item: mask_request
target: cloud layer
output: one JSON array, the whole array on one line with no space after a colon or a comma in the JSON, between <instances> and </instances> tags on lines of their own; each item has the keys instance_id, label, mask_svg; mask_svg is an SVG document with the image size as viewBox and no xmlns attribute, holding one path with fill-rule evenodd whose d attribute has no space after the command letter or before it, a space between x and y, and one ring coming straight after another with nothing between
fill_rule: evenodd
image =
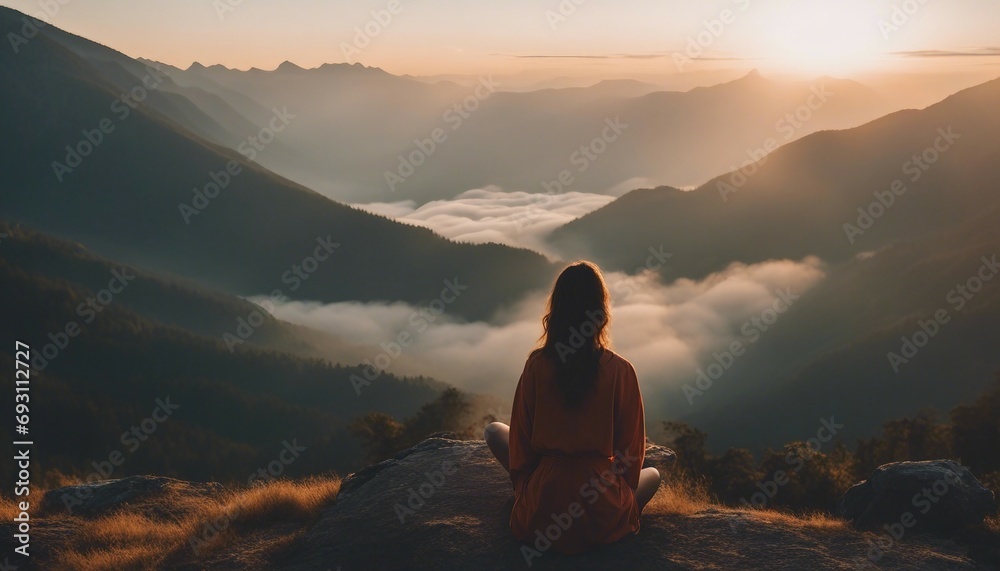
<instances>
[{"instance_id":1,"label":"cloud layer","mask_svg":"<svg viewBox=\"0 0 1000 571\"><path fill-rule=\"evenodd\" d=\"M552 256L543 239L555 229L613 201L614 196L576 192L557 194L543 194L523 192L506 192L497 187L491 186L483 189L469 190L450 200L432 201L419 207L412 201L385 203L355 204L356 208L391 217L401 221L429 228L446 237L458 241L476 243L494 242L517 247L526 247ZM630 191L638 181L629 181L625 187Z\"/></svg>"},{"instance_id":2,"label":"cloud layer","mask_svg":"<svg viewBox=\"0 0 1000 571\"><path fill-rule=\"evenodd\" d=\"M682 279L663 285L654 273L633 276L613 272L606 276L613 297L612 328L615 350L635 364L647 399L647 407L659 414L675 406L683 399L680 386L693 382L697 369L710 365L712 353L743 337L742 325L771 308L781 291L789 290L800 296L824 278L825 268L816 257L798 261L773 261L752 265L736 264L701 281ZM493 394L506 400L511 398L525 358L541 333L540 318L547 292L536 291L491 322L462 323L442 314L420 332L414 328L412 316L421 310L406 304L314 303L295 301L278 306L273 313L281 319L326 331L355 344L371 347L369 356L359 358L395 374L431 376L468 391ZM410 332L412 341L397 358L393 354L400 332Z\"/></svg>"}]
</instances>

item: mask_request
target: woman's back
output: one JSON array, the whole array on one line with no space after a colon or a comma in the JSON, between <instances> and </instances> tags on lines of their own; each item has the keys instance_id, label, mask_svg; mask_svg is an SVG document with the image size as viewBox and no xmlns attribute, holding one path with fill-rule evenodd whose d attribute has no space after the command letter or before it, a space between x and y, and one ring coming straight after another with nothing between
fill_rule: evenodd
<instances>
[{"instance_id":1,"label":"woman's back","mask_svg":"<svg viewBox=\"0 0 1000 571\"><path fill-rule=\"evenodd\" d=\"M563 391L556 381L556 359L539 350L529 357L515 394L510 431L510 473L515 486L515 504L511 519L512 532L520 539L544 546L547 539L557 551L573 553L599 543L610 543L638 530L639 514L633 491L637 485L644 455L645 437L642 402L634 369L628 361L606 349L599 358L598 373L593 386L577 406L568 405Z\"/></svg>"}]
</instances>

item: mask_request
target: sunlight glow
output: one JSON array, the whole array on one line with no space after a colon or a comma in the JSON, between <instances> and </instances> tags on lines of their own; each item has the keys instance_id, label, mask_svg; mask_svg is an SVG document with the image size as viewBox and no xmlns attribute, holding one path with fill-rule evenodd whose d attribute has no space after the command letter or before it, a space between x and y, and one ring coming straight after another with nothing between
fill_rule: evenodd
<instances>
[{"instance_id":1,"label":"sunlight glow","mask_svg":"<svg viewBox=\"0 0 1000 571\"><path fill-rule=\"evenodd\" d=\"M841 74L861 71L872 66L885 51L884 40L879 34L877 25L879 14L874 3L864 0L842 0L834 4L811 2L789 2L774 8L768 18L767 28L762 35L762 56L770 59L779 67L791 72L807 70L832 74Z\"/></svg>"}]
</instances>

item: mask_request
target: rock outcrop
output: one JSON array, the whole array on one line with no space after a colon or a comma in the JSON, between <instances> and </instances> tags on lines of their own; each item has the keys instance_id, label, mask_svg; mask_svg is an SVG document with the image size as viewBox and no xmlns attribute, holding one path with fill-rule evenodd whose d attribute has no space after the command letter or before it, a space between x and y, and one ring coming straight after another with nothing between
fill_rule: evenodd
<instances>
[{"instance_id":1,"label":"rock outcrop","mask_svg":"<svg viewBox=\"0 0 1000 571\"><path fill-rule=\"evenodd\" d=\"M212 530L223 538L203 551L189 549L190 538L182 535L177 545L166 545L163 554L125 568L211 570L256 569L308 571L421 569L448 570L554 569L763 570L984 570L995 569L991 548L933 535L912 534L900 540L882 532L857 531L843 520L822 517L800 518L764 510L727 508L691 499L665 486L646 509L639 534L579 556L564 556L547 551L543 542L525 546L513 539L507 525L513 501L510 480L482 442L433 437L386 461L354 473L341 482L339 494L300 517L296 511L267 509L270 520L245 514ZM76 568L58 558L66 547L88 561L94 557L94 534L87 529L110 529L107 523L136 521L130 514L146 514L147 525L172 525L186 508L197 509L207 501L230 492L215 484L192 484L148 475L55 490L46 494L43 508L33 519L33 560L50 568ZM668 480L674 453L662 447L650 446L646 465L660 466ZM11 524L1 524L0 548L10 550ZM253 492L257 506L268 504L267 487ZM100 549L114 551L117 540L110 536ZM72 513L66 511L66 497L79 498ZM849 497L867 497L863 487ZM125 549L122 557L136 556ZM147 537L158 538L156 528Z\"/></svg>"},{"instance_id":2,"label":"rock outcrop","mask_svg":"<svg viewBox=\"0 0 1000 571\"><path fill-rule=\"evenodd\" d=\"M889 545L879 535L857 532L837 520L807 521L763 511L730 509L709 505L677 507L658 497L644 512L640 534L581 556L566 557L531 545L531 552L510 536L508 521L513 501L510 481L483 443L431 438L391 459L353 474L344 481L337 504L328 508L317 523L297 541L288 558L276 562L276 567L299 570L338 569L455 569L484 570L519 569L675 569L792 570L915 569L936 570L981 569L963 554L968 550L949 540L924 539ZM651 447L646 464L666 469L672 463L673 453L661 447Z\"/></svg>"},{"instance_id":3,"label":"rock outcrop","mask_svg":"<svg viewBox=\"0 0 1000 571\"><path fill-rule=\"evenodd\" d=\"M51 514L62 513L87 517L94 517L107 514L128 505L133 509L140 507L147 511L166 516L175 511L181 510L185 507L170 500L179 496L187 498L194 496L216 496L224 492L224 487L217 483L191 483L163 477L146 476L94 482L65 487L50 491L43 496L41 507L43 514ZM165 501L157 501L161 497Z\"/></svg>"},{"instance_id":4,"label":"rock outcrop","mask_svg":"<svg viewBox=\"0 0 1000 571\"><path fill-rule=\"evenodd\" d=\"M838 514L852 522L858 530L880 530L887 526L905 532L953 532L963 528L982 524L985 517L997 514L997 503L993 492L983 486L967 468L949 459L920 462L901 462L884 465L875 470L869 478L848 490L839 503Z\"/></svg>"}]
</instances>

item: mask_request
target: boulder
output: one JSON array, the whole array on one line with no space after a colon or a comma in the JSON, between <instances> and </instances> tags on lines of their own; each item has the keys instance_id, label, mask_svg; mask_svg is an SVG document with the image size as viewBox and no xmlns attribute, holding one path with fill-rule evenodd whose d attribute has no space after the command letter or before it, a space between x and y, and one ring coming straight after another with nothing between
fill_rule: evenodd
<instances>
[{"instance_id":1,"label":"boulder","mask_svg":"<svg viewBox=\"0 0 1000 571\"><path fill-rule=\"evenodd\" d=\"M880 530L887 526L911 532L955 532L964 527L982 524L985 516L997 514L997 503L993 492L984 487L967 468L950 459L919 462L902 462L887 464L876 469L869 478L848 490L838 503L838 515L851 521L858 530Z\"/></svg>"},{"instance_id":2,"label":"boulder","mask_svg":"<svg viewBox=\"0 0 1000 571\"><path fill-rule=\"evenodd\" d=\"M657 445L647 439L643 468L654 467L658 469L664 479L676 463L677 457L674 451L663 446Z\"/></svg>"},{"instance_id":3,"label":"boulder","mask_svg":"<svg viewBox=\"0 0 1000 571\"><path fill-rule=\"evenodd\" d=\"M219 483L191 483L164 477L152 476L134 476L120 479L101 481L60 488L46 492L42 499L41 508L43 513L53 515L61 513L89 517L104 515L127 506L134 508L145 506L149 508L146 513L164 516L176 515L188 506L171 502L160 502L162 498L213 496L220 495L225 488Z\"/></svg>"},{"instance_id":4,"label":"boulder","mask_svg":"<svg viewBox=\"0 0 1000 571\"><path fill-rule=\"evenodd\" d=\"M666 486L643 513L640 533L574 557L550 552L536 541L523 545L511 536L508 525L513 496L509 478L482 441L464 441L438 437L426 440L386 461L344 478L338 498L308 510L282 510L276 520L273 509L295 499L280 485L269 498L267 486L253 491L253 501L267 510L245 513L238 525L225 528L228 535L208 549L192 551L189 537L176 538L176 522L195 523L200 533L215 523L185 517L203 518L200 508L248 491L244 488L225 489L217 484L189 483L155 476L133 477L54 490L44 496L44 508L31 518L32 562L40 569L82 568L79 558L61 559L67 553L117 562L109 567L217 571L240 569L283 571L466 569L470 570L537 569L576 571L622 569L778 571L872 569L899 571L975 571L989 568L996 560L996 535L986 529L976 545L919 534L897 543L886 535L856 531L843 521L816 516L802 519L789 514L711 504L684 490ZM93 532L134 514L144 515L152 527L144 537L160 537L156 528L162 521L164 545L150 540L148 553L114 534ZM673 452L650 444L646 463L663 469L669 483ZM11 554L16 543L14 522L0 523L0 550ZM66 514L66 497L76 506L71 516Z\"/></svg>"},{"instance_id":5,"label":"boulder","mask_svg":"<svg viewBox=\"0 0 1000 571\"><path fill-rule=\"evenodd\" d=\"M535 549L538 544L522 544L513 538L508 527L513 498L509 477L482 442L431 438L390 459L346 477L336 503L323 511L318 521L271 561L270 569L305 571L336 569L443 569L468 570L545 569L583 571L613 568L673 570L737 569L751 571L837 570L875 568L868 558L873 538L832 520L818 527L790 516L775 516L766 511L727 508L710 504L696 505L681 498L675 508L670 494L665 494L644 512L639 534L575 557ZM956 546L927 545L917 542L886 550L878 557L877 568L890 570L973 570L977 568ZM675 456L669 449L649 444L645 466L659 467L668 481Z\"/></svg>"}]
</instances>

